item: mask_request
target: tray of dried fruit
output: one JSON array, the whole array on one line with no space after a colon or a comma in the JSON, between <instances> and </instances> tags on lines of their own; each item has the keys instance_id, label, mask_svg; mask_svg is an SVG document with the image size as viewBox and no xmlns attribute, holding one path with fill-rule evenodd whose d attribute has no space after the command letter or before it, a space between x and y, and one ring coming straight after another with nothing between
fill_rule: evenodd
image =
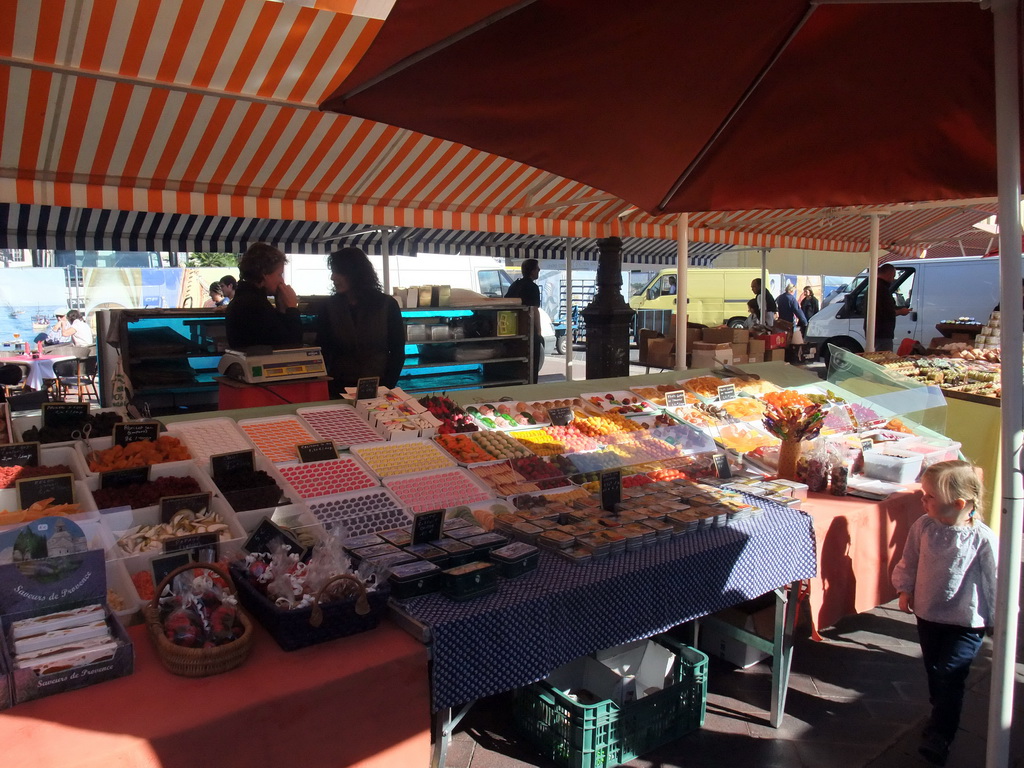
<instances>
[{"instance_id":1,"label":"tray of dried fruit","mask_svg":"<svg viewBox=\"0 0 1024 768\"><path fill-rule=\"evenodd\" d=\"M630 387L630 391L647 401L659 407L666 407L666 401L665 396L668 392L685 391L686 402L690 403L697 402L696 396L691 392L682 389L679 383L673 382L671 383L654 385L650 386L638 386Z\"/></svg>"},{"instance_id":2,"label":"tray of dried fruit","mask_svg":"<svg viewBox=\"0 0 1024 768\"><path fill-rule=\"evenodd\" d=\"M590 451L597 449L599 445L597 441L585 435L571 423L566 426L550 426L537 429L521 430L511 433L512 437L536 455L545 456Z\"/></svg>"},{"instance_id":3,"label":"tray of dried fruit","mask_svg":"<svg viewBox=\"0 0 1024 768\"><path fill-rule=\"evenodd\" d=\"M723 380L723 384L733 384L737 392L744 395L756 397L771 392L776 392L781 391L781 388L766 379L758 378L733 377Z\"/></svg>"},{"instance_id":4,"label":"tray of dried fruit","mask_svg":"<svg viewBox=\"0 0 1024 768\"><path fill-rule=\"evenodd\" d=\"M677 382L682 388L694 393L704 402L716 401L718 398L718 388L728 383L722 379L712 376L698 376Z\"/></svg>"},{"instance_id":5,"label":"tray of dried fruit","mask_svg":"<svg viewBox=\"0 0 1024 768\"><path fill-rule=\"evenodd\" d=\"M526 457L468 468L471 473L490 488L496 496L509 497L523 493L567 487L571 485L562 466L554 461L535 456Z\"/></svg>"},{"instance_id":6,"label":"tray of dried fruit","mask_svg":"<svg viewBox=\"0 0 1024 768\"><path fill-rule=\"evenodd\" d=\"M657 406L631 391L626 390L583 393L579 396L588 404L604 413L623 415L648 414L657 412Z\"/></svg>"},{"instance_id":7,"label":"tray of dried fruit","mask_svg":"<svg viewBox=\"0 0 1024 768\"><path fill-rule=\"evenodd\" d=\"M534 455L531 451L504 432L496 431L479 431L471 433L443 434L434 437L434 442L461 466L466 466Z\"/></svg>"}]
</instances>

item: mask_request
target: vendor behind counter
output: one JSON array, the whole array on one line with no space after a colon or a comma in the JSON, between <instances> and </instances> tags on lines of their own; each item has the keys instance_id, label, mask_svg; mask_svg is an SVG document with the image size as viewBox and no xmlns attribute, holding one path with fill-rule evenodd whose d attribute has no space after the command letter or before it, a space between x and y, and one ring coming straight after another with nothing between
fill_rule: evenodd
<instances>
[{"instance_id":1,"label":"vendor behind counter","mask_svg":"<svg viewBox=\"0 0 1024 768\"><path fill-rule=\"evenodd\" d=\"M266 346L282 348L302 346L302 328L296 293L284 280L283 272L287 259L284 253L267 243L256 243L248 248L239 263L240 280L237 284L234 298L226 308L226 329L228 345L231 349L241 350L256 346ZM268 296L274 296L275 301L272 305Z\"/></svg>"}]
</instances>

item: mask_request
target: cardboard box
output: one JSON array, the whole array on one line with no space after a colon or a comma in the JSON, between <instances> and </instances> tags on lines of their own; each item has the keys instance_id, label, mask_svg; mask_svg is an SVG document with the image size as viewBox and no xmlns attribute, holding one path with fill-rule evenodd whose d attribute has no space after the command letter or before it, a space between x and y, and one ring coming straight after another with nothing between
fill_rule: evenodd
<instances>
[{"instance_id":1,"label":"cardboard box","mask_svg":"<svg viewBox=\"0 0 1024 768\"><path fill-rule=\"evenodd\" d=\"M746 342L735 342L730 345L733 353L734 361L737 361L742 358L746 358L748 355L748 347Z\"/></svg>"},{"instance_id":2,"label":"cardboard box","mask_svg":"<svg viewBox=\"0 0 1024 768\"><path fill-rule=\"evenodd\" d=\"M664 336L661 332L651 329L644 328L639 330L638 337L638 358L642 365L648 360L649 352L648 344L652 340L664 338Z\"/></svg>"},{"instance_id":3,"label":"cardboard box","mask_svg":"<svg viewBox=\"0 0 1024 768\"><path fill-rule=\"evenodd\" d=\"M693 344L702 340L703 328L693 328L687 327L687 344L690 349Z\"/></svg>"},{"instance_id":4,"label":"cardboard box","mask_svg":"<svg viewBox=\"0 0 1024 768\"><path fill-rule=\"evenodd\" d=\"M774 333L761 335L756 337L756 339L764 342L766 351L785 347L787 344L787 334L783 332Z\"/></svg>"},{"instance_id":5,"label":"cardboard box","mask_svg":"<svg viewBox=\"0 0 1024 768\"><path fill-rule=\"evenodd\" d=\"M645 364L656 367L667 368L675 368L675 340L672 338L652 338L647 341L647 353Z\"/></svg>"},{"instance_id":6,"label":"cardboard box","mask_svg":"<svg viewBox=\"0 0 1024 768\"><path fill-rule=\"evenodd\" d=\"M690 367L696 369L715 368L721 365L726 364L731 365L734 361L732 355L731 345L724 345L725 349L694 350L691 356L691 360Z\"/></svg>"},{"instance_id":7,"label":"cardboard box","mask_svg":"<svg viewBox=\"0 0 1024 768\"><path fill-rule=\"evenodd\" d=\"M720 343L704 342L698 341L689 346L694 352L701 351L728 351L731 355L732 349L732 345L729 343Z\"/></svg>"},{"instance_id":8,"label":"cardboard box","mask_svg":"<svg viewBox=\"0 0 1024 768\"><path fill-rule=\"evenodd\" d=\"M698 644L699 648L710 655L714 655L742 668L747 668L769 657L769 654L747 645L723 632L711 622L702 622ZM745 630L766 639L772 639L774 630L774 604L752 611L744 610L740 607L735 607L713 614L714 618Z\"/></svg>"},{"instance_id":9,"label":"cardboard box","mask_svg":"<svg viewBox=\"0 0 1024 768\"><path fill-rule=\"evenodd\" d=\"M703 341L713 343L728 343L733 344L746 343L749 338L749 331L745 329L737 329L726 326L719 326L721 327L707 328L703 330Z\"/></svg>"},{"instance_id":10,"label":"cardboard box","mask_svg":"<svg viewBox=\"0 0 1024 768\"><path fill-rule=\"evenodd\" d=\"M758 360L762 359L766 350L766 346L764 341L759 339L749 339L747 346L747 353L749 356L757 358Z\"/></svg>"},{"instance_id":11,"label":"cardboard box","mask_svg":"<svg viewBox=\"0 0 1024 768\"><path fill-rule=\"evenodd\" d=\"M763 362L780 362L785 361L786 352L785 348L769 349L764 354Z\"/></svg>"}]
</instances>

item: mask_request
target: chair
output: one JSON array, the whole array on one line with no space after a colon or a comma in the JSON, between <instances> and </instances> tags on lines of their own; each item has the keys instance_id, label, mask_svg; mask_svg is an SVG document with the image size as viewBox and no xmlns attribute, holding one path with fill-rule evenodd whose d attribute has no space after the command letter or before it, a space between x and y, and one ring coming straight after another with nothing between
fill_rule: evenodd
<instances>
[{"instance_id":1,"label":"chair","mask_svg":"<svg viewBox=\"0 0 1024 768\"><path fill-rule=\"evenodd\" d=\"M5 399L9 399L12 395L20 389L20 385L24 378L24 373L22 368L15 364L4 364L0 366L0 389L3 392Z\"/></svg>"},{"instance_id":2,"label":"chair","mask_svg":"<svg viewBox=\"0 0 1024 768\"><path fill-rule=\"evenodd\" d=\"M27 390L16 394L9 395L7 401L11 412L39 410L43 403L51 402L50 392L46 390Z\"/></svg>"},{"instance_id":3,"label":"chair","mask_svg":"<svg viewBox=\"0 0 1024 768\"><path fill-rule=\"evenodd\" d=\"M80 403L85 395L90 399L99 400L98 390L96 385L97 359L94 355L83 359L67 360L58 361L53 364L53 369L57 379L57 399L66 401L69 391L73 388L77 391Z\"/></svg>"}]
</instances>

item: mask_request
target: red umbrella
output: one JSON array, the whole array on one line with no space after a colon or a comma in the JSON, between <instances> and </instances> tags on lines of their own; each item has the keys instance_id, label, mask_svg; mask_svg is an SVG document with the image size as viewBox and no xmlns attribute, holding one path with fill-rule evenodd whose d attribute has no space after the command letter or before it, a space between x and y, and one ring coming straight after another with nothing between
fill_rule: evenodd
<instances>
[{"instance_id":1,"label":"red umbrella","mask_svg":"<svg viewBox=\"0 0 1024 768\"><path fill-rule=\"evenodd\" d=\"M444 0L398 0L369 52L322 107L400 126L521 161L608 191L651 213L843 205L991 196L996 194L992 16L974 3L817 5L804 0L685 0L650 0L635 4L597 0Z\"/></svg>"}]
</instances>

